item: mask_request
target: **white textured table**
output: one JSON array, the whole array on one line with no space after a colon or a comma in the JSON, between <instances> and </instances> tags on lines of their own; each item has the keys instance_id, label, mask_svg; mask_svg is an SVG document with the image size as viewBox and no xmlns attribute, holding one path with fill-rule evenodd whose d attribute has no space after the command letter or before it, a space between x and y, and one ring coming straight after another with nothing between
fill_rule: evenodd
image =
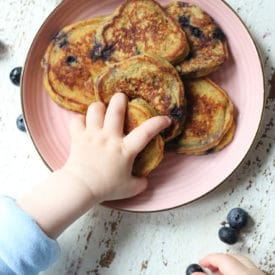
<instances>
[{"instance_id":1,"label":"white textured table","mask_svg":"<svg viewBox=\"0 0 275 275\"><path fill-rule=\"evenodd\" d=\"M184 274L186 266L210 252L227 252L241 253L250 257L255 263L269 274L275 274L275 145L275 46L275 5L273 0L228 0L227 2L237 11L249 28L259 47L262 57L266 74L267 100L261 129L255 143L245 161L233 175L219 188L205 197L190 205L164 212L149 214L130 214L97 206L68 229L59 239L62 252L61 257L56 264L43 274L55 275L66 274L110 274L114 275L119 274ZM17 117L21 112L20 90L9 81L9 73L13 67L22 66L32 39L42 22L60 1L56 0L8 0L0 0L0 39L9 47L7 52L0 51L0 90L1 94L0 113L0 193L18 196L42 180L50 173L38 155L28 135L17 130L15 122ZM237 206L247 209L255 221L243 235L242 241L232 246L227 246L218 239L218 230L228 211Z\"/></svg>"}]
</instances>

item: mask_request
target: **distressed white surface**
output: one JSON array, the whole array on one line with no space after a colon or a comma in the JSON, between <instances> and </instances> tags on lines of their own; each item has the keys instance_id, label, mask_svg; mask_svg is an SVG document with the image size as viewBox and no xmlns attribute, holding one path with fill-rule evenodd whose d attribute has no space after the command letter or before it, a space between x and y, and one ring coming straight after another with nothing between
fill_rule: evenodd
<instances>
[{"instance_id":1,"label":"distressed white surface","mask_svg":"<svg viewBox=\"0 0 275 275\"><path fill-rule=\"evenodd\" d=\"M83 275L94 274L127 274L140 275L151 274L184 274L187 266L210 252L228 252L241 253L250 257L257 265L270 274L275 274L275 172L275 99L268 98L261 129L254 146L244 162L231 178L215 191L193 204L165 212L149 214L133 214L112 210L97 206L68 229L59 239L62 255L58 262L43 274L48 275L73 274ZM44 179L50 173L35 150L28 135L17 130L15 120L21 112L20 90L9 82L9 72L14 66L22 66L30 44L41 23L60 1L56 0L12 0L6 1L0 0L0 38L8 47L8 53L0 55L0 90L1 94L0 109L0 194L8 194L16 197ZM259 47L265 66L267 92L270 88L269 81L275 73L275 5L273 0L229 0L228 2L239 14L249 28ZM217 233L229 210L237 205L247 210L255 221L243 235L242 241L233 246L228 246L219 241ZM109 262L103 262L104 258L109 258Z\"/></svg>"}]
</instances>

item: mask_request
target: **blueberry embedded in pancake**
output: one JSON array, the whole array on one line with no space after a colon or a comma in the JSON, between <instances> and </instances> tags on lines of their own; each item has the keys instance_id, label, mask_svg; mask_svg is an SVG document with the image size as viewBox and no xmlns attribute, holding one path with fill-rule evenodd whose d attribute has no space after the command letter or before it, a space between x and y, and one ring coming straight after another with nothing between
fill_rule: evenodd
<instances>
[{"instance_id":1,"label":"blueberry embedded in pancake","mask_svg":"<svg viewBox=\"0 0 275 275\"><path fill-rule=\"evenodd\" d=\"M161 136L157 135L156 137L152 139L149 143L137 156L134 163L133 168L133 175L138 176L146 176L154 169L159 165L163 158L164 152L164 142ZM128 103L128 106L125 119L125 132L128 133L140 125L145 121L150 118L157 115L156 111L145 101L139 98L136 98Z\"/></svg>"},{"instance_id":2,"label":"blueberry embedded in pancake","mask_svg":"<svg viewBox=\"0 0 275 275\"><path fill-rule=\"evenodd\" d=\"M190 47L190 51L185 60L176 66L177 69L182 76L188 78L200 77L205 76L217 70L225 61L228 57L228 49L225 35L221 29L207 13L195 5L182 2L174 2L166 5L166 11L179 22L181 28L185 31Z\"/></svg>"},{"instance_id":3,"label":"blueberry embedded in pancake","mask_svg":"<svg viewBox=\"0 0 275 275\"><path fill-rule=\"evenodd\" d=\"M114 50L114 45L104 45L97 41L96 34L94 37L94 45L91 50L91 57L94 62L101 59L104 61L109 61L111 58L115 49Z\"/></svg>"},{"instance_id":4,"label":"blueberry embedded in pancake","mask_svg":"<svg viewBox=\"0 0 275 275\"><path fill-rule=\"evenodd\" d=\"M95 60L92 55L92 49L95 43L95 33L104 18L98 16L97 18L81 21L63 28L53 39L48 47L41 64L44 70L44 74L43 81L45 89L54 101L61 106L69 110L85 113L90 103L96 101L94 90L94 79L105 70L107 66L104 60Z\"/></svg>"},{"instance_id":5,"label":"blueberry embedded in pancake","mask_svg":"<svg viewBox=\"0 0 275 275\"><path fill-rule=\"evenodd\" d=\"M224 90L208 78L200 78L186 82L186 96L188 104L186 121L181 135L167 144L167 149L175 150L178 153L194 155L204 154L210 150L216 151L220 150L230 143L233 138L235 130L233 119L233 105L230 99Z\"/></svg>"},{"instance_id":6,"label":"blueberry embedded in pancake","mask_svg":"<svg viewBox=\"0 0 275 275\"><path fill-rule=\"evenodd\" d=\"M189 51L189 46L187 42L186 36L175 19L171 17L159 3L153 0L127 0L118 7L112 15L106 18L103 23L101 28L98 30L96 38L103 48L112 48L112 53L110 57L110 62L120 62L135 55L148 53L158 55L174 63L183 60Z\"/></svg>"},{"instance_id":7,"label":"blueberry embedded in pancake","mask_svg":"<svg viewBox=\"0 0 275 275\"><path fill-rule=\"evenodd\" d=\"M160 57L149 55L138 55L110 66L96 81L96 95L98 100L108 104L113 94L120 92L125 93L130 99L141 98L148 102L160 115L167 115L171 117L172 121L172 125L163 134L166 141L180 134L185 117L185 97L183 84L175 68L165 59Z\"/></svg>"}]
</instances>

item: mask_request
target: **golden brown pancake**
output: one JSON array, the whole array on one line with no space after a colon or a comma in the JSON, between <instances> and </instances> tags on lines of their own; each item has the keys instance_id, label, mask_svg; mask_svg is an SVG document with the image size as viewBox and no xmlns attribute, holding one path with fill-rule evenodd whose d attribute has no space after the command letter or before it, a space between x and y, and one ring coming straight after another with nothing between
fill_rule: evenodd
<instances>
[{"instance_id":1,"label":"golden brown pancake","mask_svg":"<svg viewBox=\"0 0 275 275\"><path fill-rule=\"evenodd\" d=\"M42 61L42 66L44 69L44 87L54 101L61 106L70 110L85 113L89 104L96 100L94 92L94 80L106 67L105 61L102 59L99 60L93 57L91 50L95 44L94 43L94 36L96 31L102 22L102 17L81 21L66 27L56 35L48 47L45 55Z\"/></svg>"},{"instance_id":2,"label":"golden brown pancake","mask_svg":"<svg viewBox=\"0 0 275 275\"><path fill-rule=\"evenodd\" d=\"M205 76L217 70L225 61L228 57L228 49L225 35L221 29L209 15L197 6L183 2L171 2L166 8L167 12L178 21L187 36L190 47L190 52L183 62L176 67L180 74L185 77L200 77Z\"/></svg>"},{"instance_id":3,"label":"golden brown pancake","mask_svg":"<svg viewBox=\"0 0 275 275\"><path fill-rule=\"evenodd\" d=\"M98 47L102 47L99 55L108 53L110 62L119 62L136 55L145 53L158 55L174 63L183 59L189 53L189 46L185 34L181 29L179 24L165 10L159 3L153 0L126 0L123 4L119 6L111 16L107 17L102 26L97 33Z\"/></svg>"},{"instance_id":4,"label":"golden brown pancake","mask_svg":"<svg viewBox=\"0 0 275 275\"><path fill-rule=\"evenodd\" d=\"M157 167L163 158L164 146L164 142L161 136L157 135L156 137L152 139L148 145L144 149L144 150L139 153L135 160L133 168L133 175L138 176L147 176L151 171ZM125 132L128 133L138 126L142 124L146 120L156 115L158 115L151 106L145 101L141 99L135 99L128 103L128 108L126 113L125 126Z\"/></svg>"},{"instance_id":5,"label":"golden brown pancake","mask_svg":"<svg viewBox=\"0 0 275 275\"><path fill-rule=\"evenodd\" d=\"M229 144L230 144L234 137L236 129L236 124L234 120L230 128L224 136L220 143L205 153L209 153L221 151L223 149Z\"/></svg>"},{"instance_id":6,"label":"golden brown pancake","mask_svg":"<svg viewBox=\"0 0 275 275\"><path fill-rule=\"evenodd\" d=\"M224 90L208 78L203 78L186 82L186 95L188 104L186 122L183 128L182 134L170 143L166 147L174 150L178 153L191 154L196 155L203 154L210 149L218 145L222 141L226 134L232 126L233 122L233 105L230 99ZM225 139L223 142L228 143ZM222 144L221 146L217 148L222 148Z\"/></svg>"},{"instance_id":7,"label":"golden brown pancake","mask_svg":"<svg viewBox=\"0 0 275 275\"><path fill-rule=\"evenodd\" d=\"M161 115L167 115L171 117L172 121L172 125L164 134L166 141L180 134L185 115L185 101L183 84L175 68L167 61L163 58L150 55L138 55L116 64L112 66L102 75L96 80L96 95L98 100L108 104L112 95L118 92L123 92L131 99L139 97L144 99L146 101Z\"/></svg>"}]
</instances>

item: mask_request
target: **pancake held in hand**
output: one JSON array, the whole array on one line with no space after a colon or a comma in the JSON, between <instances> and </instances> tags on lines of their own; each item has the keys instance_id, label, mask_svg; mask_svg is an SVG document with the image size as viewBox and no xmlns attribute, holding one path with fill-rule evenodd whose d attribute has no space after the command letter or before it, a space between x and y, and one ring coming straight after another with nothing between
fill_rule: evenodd
<instances>
[{"instance_id":1,"label":"pancake held in hand","mask_svg":"<svg viewBox=\"0 0 275 275\"><path fill-rule=\"evenodd\" d=\"M109 68L104 74L100 76L96 82L96 93L97 99L105 103L109 102L113 94L120 92L125 93L131 99L138 98L142 98L146 101L161 115L167 115L171 117L172 121L172 125L164 132L165 139L168 140L180 134L185 115L185 107L184 88L181 80L176 70L169 62L162 58L154 56L144 55L138 55L114 65Z\"/></svg>"},{"instance_id":2,"label":"pancake held in hand","mask_svg":"<svg viewBox=\"0 0 275 275\"><path fill-rule=\"evenodd\" d=\"M107 51L112 53L109 59L110 62L118 62L139 54L147 53L161 56L171 62L176 62L182 60L189 53L189 46L187 42L186 36L175 19L168 15L164 8L154 0L128 0L119 6L111 16L107 17L102 26L97 33L96 39L98 44L95 48L95 53L101 46L99 57Z\"/></svg>"},{"instance_id":3,"label":"pancake held in hand","mask_svg":"<svg viewBox=\"0 0 275 275\"><path fill-rule=\"evenodd\" d=\"M55 37L50 44L42 61L42 65L44 68L44 87L54 101L61 106L67 109L83 113L85 113L89 104L95 101L94 86L94 80L106 67L105 60L94 60L91 54L91 49L94 44L94 37L95 33L102 21L102 18L96 18L90 20L82 21L66 27L61 31Z\"/></svg>"},{"instance_id":4,"label":"pancake held in hand","mask_svg":"<svg viewBox=\"0 0 275 275\"><path fill-rule=\"evenodd\" d=\"M206 78L198 79L186 83L186 95L188 103L186 123L185 124L182 135L177 138L167 145L168 148L173 149L178 153L199 155L197 154L203 154L210 149L218 145L222 141L226 134L232 126L233 122L233 105L226 92L210 80Z\"/></svg>"},{"instance_id":5,"label":"pancake held in hand","mask_svg":"<svg viewBox=\"0 0 275 275\"><path fill-rule=\"evenodd\" d=\"M224 62L228 57L228 50L225 35L209 15L198 7L194 5L182 2L173 2L166 7L167 12L178 21L187 36L190 47L190 53L182 63L177 66L177 70L185 77L200 77L205 76L217 70Z\"/></svg>"},{"instance_id":6,"label":"pancake held in hand","mask_svg":"<svg viewBox=\"0 0 275 275\"><path fill-rule=\"evenodd\" d=\"M150 143L146 146L142 152L140 152L135 160L133 168L133 175L138 176L147 176L151 171L157 167L163 158L164 146L164 142L161 136L157 135L156 137L152 139ZM156 115L157 115L153 108L145 101L141 99L135 99L128 103L128 107L126 115L125 124L125 132L128 133L138 126L142 124L146 120Z\"/></svg>"}]
</instances>

